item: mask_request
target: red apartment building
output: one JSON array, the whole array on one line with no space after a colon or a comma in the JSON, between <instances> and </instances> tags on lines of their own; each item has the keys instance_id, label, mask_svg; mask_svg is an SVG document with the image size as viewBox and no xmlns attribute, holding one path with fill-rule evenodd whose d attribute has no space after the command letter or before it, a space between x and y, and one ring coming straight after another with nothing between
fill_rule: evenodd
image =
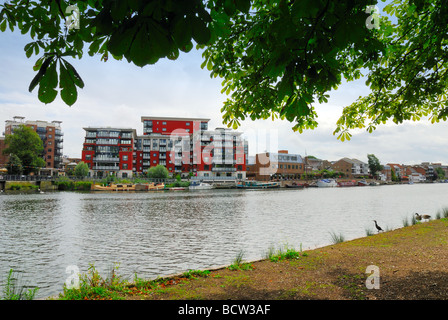
<instances>
[{"instance_id":1,"label":"red apartment building","mask_svg":"<svg viewBox=\"0 0 448 320\"><path fill-rule=\"evenodd\" d=\"M101 178L110 175L115 175L121 178L132 177L134 169L134 144L136 136L136 130L131 128L112 128L108 127L94 128L83 128L86 132L85 140L83 145L82 156L82 161L88 164L90 171L90 176Z\"/></svg>"},{"instance_id":2,"label":"red apartment building","mask_svg":"<svg viewBox=\"0 0 448 320\"><path fill-rule=\"evenodd\" d=\"M135 129L101 128L84 128L86 135L81 159L91 167L91 175L100 177L111 174L121 177L128 177L145 173L151 166L164 165L173 175L178 174L185 176L192 175L202 179L245 179L247 146L240 132L220 128L210 131L208 127L209 119L197 118L150 117L143 116L141 120L143 124L143 135L137 137ZM131 139L130 144L127 139Z\"/></svg>"}]
</instances>

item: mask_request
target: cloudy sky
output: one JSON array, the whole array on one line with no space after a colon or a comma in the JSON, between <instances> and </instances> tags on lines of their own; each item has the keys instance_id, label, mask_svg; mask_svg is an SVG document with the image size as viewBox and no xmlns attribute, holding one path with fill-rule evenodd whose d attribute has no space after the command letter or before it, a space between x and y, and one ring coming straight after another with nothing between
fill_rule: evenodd
<instances>
[{"instance_id":1,"label":"cloudy sky","mask_svg":"<svg viewBox=\"0 0 448 320\"><path fill-rule=\"evenodd\" d=\"M125 61L116 61L112 59L105 63L97 57L84 56L82 60L71 60L86 84L85 88L79 91L78 101L71 107L66 106L58 97L52 104L42 104L37 97L37 87L32 93L28 93L28 85L36 73L31 69L38 57L26 58L23 48L31 38L8 30L0 34L0 132L4 131L4 121L23 115L28 120L61 120L64 134L64 154L70 157L80 157L85 133L82 127L95 126L130 127L137 129L137 134L142 134L141 116L197 117L210 119L209 128L222 127L222 115L220 110L227 96L221 94L221 79L210 77L208 71L200 68L202 61L201 53L194 50L187 54L182 54L177 61L161 60L155 65L140 68ZM355 131L350 141L341 142L332 134L343 107L353 103L359 96L369 93L362 80L342 85L337 91L331 92L329 103L317 107L319 128L301 134L292 131L292 124L285 120L244 121L238 131L245 132L249 140L249 155L267 150L273 152L285 148L291 153L312 155L332 161L345 157L356 158L367 162L367 154L374 153L383 164L390 162L408 164L420 163L424 161L448 163L448 123L432 124L428 122L409 122L399 125L389 124L379 127L371 134L364 131Z\"/></svg>"}]
</instances>

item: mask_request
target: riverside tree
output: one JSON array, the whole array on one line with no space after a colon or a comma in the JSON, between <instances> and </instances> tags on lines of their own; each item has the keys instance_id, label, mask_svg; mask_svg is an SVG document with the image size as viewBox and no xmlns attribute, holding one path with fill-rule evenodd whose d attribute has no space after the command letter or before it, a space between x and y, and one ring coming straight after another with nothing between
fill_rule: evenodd
<instances>
[{"instance_id":1,"label":"riverside tree","mask_svg":"<svg viewBox=\"0 0 448 320\"><path fill-rule=\"evenodd\" d=\"M24 125L20 125L14 129L13 134L7 135L5 138L5 143L7 146L2 152L7 155L13 154L19 159L22 166L23 174L36 173L40 170L39 169L45 166L45 162L42 157L43 147L43 143L38 134L30 128Z\"/></svg>"},{"instance_id":2,"label":"riverside tree","mask_svg":"<svg viewBox=\"0 0 448 320\"><path fill-rule=\"evenodd\" d=\"M156 179L167 179L169 176L169 172L167 168L165 166L161 165L156 165L158 166L150 167L148 170L147 175L149 178Z\"/></svg>"},{"instance_id":3,"label":"riverside tree","mask_svg":"<svg viewBox=\"0 0 448 320\"><path fill-rule=\"evenodd\" d=\"M87 164L82 161L75 166L74 172L75 176L79 178L83 178L87 176L89 172L89 168Z\"/></svg>"},{"instance_id":4,"label":"riverside tree","mask_svg":"<svg viewBox=\"0 0 448 320\"><path fill-rule=\"evenodd\" d=\"M75 58L81 59L86 52L91 56L98 55L103 62L111 59L125 60L141 67L153 64L162 58L177 59L181 52L189 52L195 46L202 50L204 60L202 66L210 71L211 77L222 77L223 91L228 97L221 110L224 122L230 127L237 128L243 119L284 118L293 124L293 130L313 129L318 126L315 105L327 102L330 90L335 90L344 81L348 82L365 77L371 93L345 107L334 132L341 141L351 138L350 130L364 128L371 132L390 119L398 124L406 120L420 120L427 117L432 123L447 119L448 111L446 95L447 81L447 27L448 7L444 0L390 0L380 15L375 0L270 0L192 0L142 1L134 0L44 1L12 0L0 6L0 31L18 28L22 34L29 34L33 40L23 48L27 57L39 56L33 69L37 72L29 87L30 92L38 86L38 99L44 103L51 103L59 93L65 104L72 105L76 102L79 88L84 88L84 82L72 64Z\"/></svg>"},{"instance_id":5,"label":"riverside tree","mask_svg":"<svg viewBox=\"0 0 448 320\"><path fill-rule=\"evenodd\" d=\"M368 160L368 164L370 172L373 175L371 176L376 176L379 171L383 170L383 166L380 163L379 159L373 154L368 154L367 156Z\"/></svg>"}]
</instances>

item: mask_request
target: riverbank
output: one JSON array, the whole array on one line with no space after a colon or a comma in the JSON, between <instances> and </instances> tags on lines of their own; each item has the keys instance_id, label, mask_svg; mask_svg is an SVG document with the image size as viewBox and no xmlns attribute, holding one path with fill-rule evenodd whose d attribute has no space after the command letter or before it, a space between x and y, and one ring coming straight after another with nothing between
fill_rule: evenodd
<instances>
[{"instance_id":1,"label":"riverbank","mask_svg":"<svg viewBox=\"0 0 448 320\"><path fill-rule=\"evenodd\" d=\"M448 299L448 274L446 270L448 263L448 218L443 218L389 231L312 250L303 251L290 249L270 254L269 258L248 263L240 261L231 266L205 271L191 271L180 275L148 281L139 280L125 285L113 284L115 292L106 294L97 287L87 295L76 295L80 299L105 299L146 300L190 300L307 300L311 299L328 300L377 300ZM370 290L366 285L367 277L378 275L370 284ZM374 266L375 274L366 273L369 266ZM66 292L65 298L70 298ZM77 291L81 293L85 288Z\"/></svg>"}]
</instances>

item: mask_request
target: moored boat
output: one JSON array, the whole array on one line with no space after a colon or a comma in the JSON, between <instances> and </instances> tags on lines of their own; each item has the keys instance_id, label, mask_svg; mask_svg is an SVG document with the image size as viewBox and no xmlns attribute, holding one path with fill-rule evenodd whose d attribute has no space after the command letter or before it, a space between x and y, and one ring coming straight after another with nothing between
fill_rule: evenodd
<instances>
[{"instance_id":1,"label":"moored boat","mask_svg":"<svg viewBox=\"0 0 448 320\"><path fill-rule=\"evenodd\" d=\"M274 188L278 188L280 187L280 183L276 182L267 182L249 181L241 181L236 183L236 187L238 188L249 189L261 189Z\"/></svg>"},{"instance_id":2,"label":"moored boat","mask_svg":"<svg viewBox=\"0 0 448 320\"><path fill-rule=\"evenodd\" d=\"M97 191L135 191L135 185L133 184L111 184L107 186L98 185L94 185L92 186L92 190Z\"/></svg>"},{"instance_id":3,"label":"moored boat","mask_svg":"<svg viewBox=\"0 0 448 320\"><path fill-rule=\"evenodd\" d=\"M358 181L358 186L368 186L368 184L365 180L362 180Z\"/></svg>"},{"instance_id":4,"label":"moored boat","mask_svg":"<svg viewBox=\"0 0 448 320\"><path fill-rule=\"evenodd\" d=\"M286 184L285 187L288 188L292 188L303 189L305 186L305 184L301 184L293 183L291 184Z\"/></svg>"},{"instance_id":5,"label":"moored boat","mask_svg":"<svg viewBox=\"0 0 448 320\"><path fill-rule=\"evenodd\" d=\"M338 185L336 181L337 180L331 179L322 179L318 181L317 182L317 186L320 187L337 187Z\"/></svg>"},{"instance_id":6,"label":"moored boat","mask_svg":"<svg viewBox=\"0 0 448 320\"><path fill-rule=\"evenodd\" d=\"M342 181L338 182L338 185L341 187L348 187L357 186L357 184L355 180L351 180L353 181Z\"/></svg>"},{"instance_id":7,"label":"moored boat","mask_svg":"<svg viewBox=\"0 0 448 320\"><path fill-rule=\"evenodd\" d=\"M208 183L194 181L193 183L192 181L189 187L190 190L202 190L209 189L213 188L213 185Z\"/></svg>"}]
</instances>

